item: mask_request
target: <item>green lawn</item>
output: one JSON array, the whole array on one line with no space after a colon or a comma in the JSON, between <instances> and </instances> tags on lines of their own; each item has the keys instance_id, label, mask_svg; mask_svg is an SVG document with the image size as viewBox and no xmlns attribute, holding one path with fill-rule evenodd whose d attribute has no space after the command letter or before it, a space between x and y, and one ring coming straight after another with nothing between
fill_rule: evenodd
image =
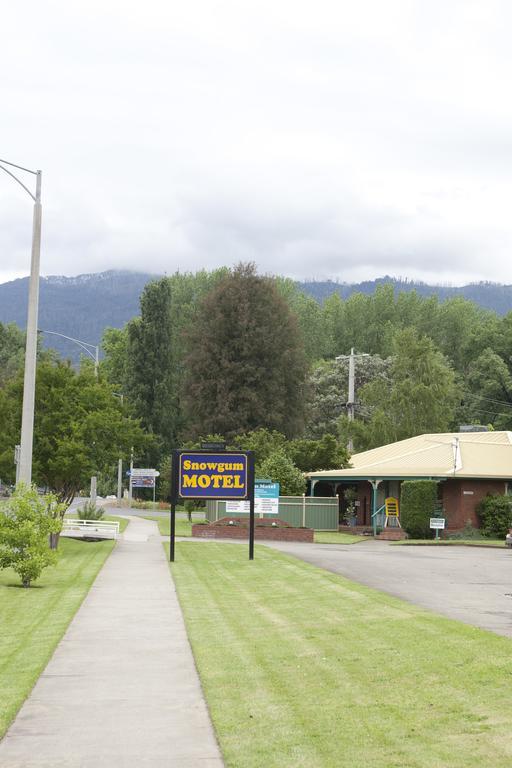
<instances>
[{"instance_id":1,"label":"green lawn","mask_svg":"<svg viewBox=\"0 0 512 768\"><path fill-rule=\"evenodd\" d=\"M322 544L352 544L364 541L369 539L369 537L358 535L332 531L315 531L314 538L315 543Z\"/></svg>"},{"instance_id":2,"label":"green lawn","mask_svg":"<svg viewBox=\"0 0 512 768\"><path fill-rule=\"evenodd\" d=\"M176 518L176 526L175 530L176 536L184 537L188 537L192 536L191 525L187 519ZM162 517L158 517L144 516L145 519L153 520L157 522L160 533L163 536L170 536L170 516ZM194 519L194 522L202 522L198 519Z\"/></svg>"},{"instance_id":3,"label":"green lawn","mask_svg":"<svg viewBox=\"0 0 512 768\"><path fill-rule=\"evenodd\" d=\"M29 590L19 587L19 578L10 569L0 571L0 739L4 733L50 658L56 646L88 591L102 565L115 544L112 540L89 543L68 539L61 539L59 545L60 558L57 566L45 569L42 575Z\"/></svg>"},{"instance_id":4,"label":"green lawn","mask_svg":"<svg viewBox=\"0 0 512 768\"><path fill-rule=\"evenodd\" d=\"M180 542L177 546L177 562L171 566L201 679L227 768L452 768L508 768L512 763L511 726L512 718L512 640L431 614L421 609L259 545L253 562L248 562L246 549L233 544Z\"/></svg>"},{"instance_id":5,"label":"green lawn","mask_svg":"<svg viewBox=\"0 0 512 768\"><path fill-rule=\"evenodd\" d=\"M487 539L484 538L480 539L441 539L437 540L433 539L409 539L392 542L393 545L409 545L432 546L464 546L487 547L498 547L503 548L506 546L504 540Z\"/></svg>"}]
</instances>

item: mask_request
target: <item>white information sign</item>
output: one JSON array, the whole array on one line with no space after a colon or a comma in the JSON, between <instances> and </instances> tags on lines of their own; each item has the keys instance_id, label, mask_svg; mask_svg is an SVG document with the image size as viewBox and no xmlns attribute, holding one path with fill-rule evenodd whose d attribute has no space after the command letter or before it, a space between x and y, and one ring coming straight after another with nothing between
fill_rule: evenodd
<instances>
[{"instance_id":1,"label":"white information sign","mask_svg":"<svg viewBox=\"0 0 512 768\"><path fill-rule=\"evenodd\" d=\"M445 519L443 518L430 518L430 529L445 529Z\"/></svg>"},{"instance_id":2,"label":"white information sign","mask_svg":"<svg viewBox=\"0 0 512 768\"><path fill-rule=\"evenodd\" d=\"M279 483L259 483L256 480L255 487L255 514L262 516L265 514L278 514L279 510ZM226 501L226 514L235 516L242 514L249 514L250 510L250 501Z\"/></svg>"},{"instance_id":3,"label":"white information sign","mask_svg":"<svg viewBox=\"0 0 512 768\"><path fill-rule=\"evenodd\" d=\"M156 469L150 468L133 468L131 471L131 475L133 478L138 477L157 477L161 474Z\"/></svg>"}]
</instances>

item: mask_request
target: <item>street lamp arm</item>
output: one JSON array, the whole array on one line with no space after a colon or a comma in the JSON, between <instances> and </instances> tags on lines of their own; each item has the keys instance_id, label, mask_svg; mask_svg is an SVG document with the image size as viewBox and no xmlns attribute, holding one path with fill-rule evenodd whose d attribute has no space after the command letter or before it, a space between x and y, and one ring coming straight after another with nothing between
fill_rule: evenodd
<instances>
[{"instance_id":1,"label":"street lamp arm","mask_svg":"<svg viewBox=\"0 0 512 768\"><path fill-rule=\"evenodd\" d=\"M42 333L50 333L54 336L60 336L64 339L68 339L68 341L74 341L75 343L80 345L85 352L92 357L95 363L96 361L96 356L86 347L91 347L94 349L98 348L96 344L90 344L86 341L80 341L80 339L75 339L71 336L67 336L63 333L57 333L57 331L43 331L40 327L39 332Z\"/></svg>"},{"instance_id":2,"label":"street lamp arm","mask_svg":"<svg viewBox=\"0 0 512 768\"><path fill-rule=\"evenodd\" d=\"M37 201L36 198L17 176L10 171L2 165L0 165L0 169L1 169L9 175L24 189L35 202ZM0 161L1 163L6 161ZM28 172L32 173L31 171ZM19 166L14 166L17 167ZM27 169L22 169L25 170Z\"/></svg>"},{"instance_id":3,"label":"street lamp arm","mask_svg":"<svg viewBox=\"0 0 512 768\"><path fill-rule=\"evenodd\" d=\"M59 336L66 339L74 342L81 346L88 355L96 362L97 358L87 347L91 347L96 350L98 349L97 345L90 344L68 336L61 333L39 329L40 332Z\"/></svg>"},{"instance_id":4,"label":"street lamp arm","mask_svg":"<svg viewBox=\"0 0 512 768\"><path fill-rule=\"evenodd\" d=\"M34 175L37 175L38 171L34 171L32 170L5 160L0 158L0 162L23 171L30 173Z\"/></svg>"}]
</instances>

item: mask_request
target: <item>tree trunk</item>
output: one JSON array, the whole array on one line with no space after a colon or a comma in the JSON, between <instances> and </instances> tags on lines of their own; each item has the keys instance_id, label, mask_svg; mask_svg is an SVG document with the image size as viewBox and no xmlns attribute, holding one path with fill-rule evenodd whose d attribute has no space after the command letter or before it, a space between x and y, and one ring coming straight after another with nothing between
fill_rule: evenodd
<instances>
[{"instance_id":1,"label":"tree trunk","mask_svg":"<svg viewBox=\"0 0 512 768\"><path fill-rule=\"evenodd\" d=\"M59 542L60 538L60 533L50 533L49 542L50 540L50 549L55 551L58 547Z\"/></svg>"}]
</instances>

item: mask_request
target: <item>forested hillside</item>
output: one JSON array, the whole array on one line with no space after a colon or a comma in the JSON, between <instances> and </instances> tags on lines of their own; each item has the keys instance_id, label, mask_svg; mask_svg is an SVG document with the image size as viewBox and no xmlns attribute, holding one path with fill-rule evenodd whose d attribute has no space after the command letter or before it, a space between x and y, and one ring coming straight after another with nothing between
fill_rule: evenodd
<instances>
[{"instance_id":1,"label":"forested hillside","mask_svg":"<svg viewBox=\"0 0 512 768\"><path fill-rule=\"evenodd\" d=\"M344 299L335 291L320 303L289 279L259 276L252 265L241 265L233 269L174 275L150 281L142 291L138 312L121 328L107 328L103 333L100 378L116 397L122 395L124 412L139 421L147 437L136 460L167 469L171 447L197 444L206 434L255 450L262 476L277 476L288 488L300 493L302 480L296 471L340 466L348 460L344 449L350 436L357 451L424 433L457 430L460 424L473 423L496 429L512 429L512 312L501 316L459 296L442 301L436 296L424 297L415 291L396 292L393 284L380 284L372 295L357 292ZM12 453L18 433L24 336L15 325L0 325L0 473L12 474ZM356 420L347 420L348 355L352 346L356 352ZM60 364L43 352L40 363L48 368Z\"/></svg>"},{"instance_id":2,"label":"forested hillside","mask_svg":"<svg viewBox=\"0 0 512 768\"><path fill-rule=\"evenodd\" d=\"M55 331L87 341L93 344L98 344L106 327L120 328L138 313L140 296L145 285L156 277L147 273L134 273L126 271L110 271L102 273L70 277L41 277L39 323L42 329ZM503 315L512 310L512 286L484 283L455 287L432 286L412 281L383 277L375 280L354 284L339 283L334 281L309 281L297 283L297 288L304 293L313 297L321 303L335 292L345 299L356 293L372 296L380 285L391 285L396 293L414 291L422 297L436 296L442 301L451 298L458 297L470 299L482 307ZM28 277L0 285L0 323L14 322L21 328L25 328L28 290ZM77 362L80 357L80 350L74 345L54 337L47 337L43 343L56 349L63 355Z\"/></svg>"}]
</instances>

